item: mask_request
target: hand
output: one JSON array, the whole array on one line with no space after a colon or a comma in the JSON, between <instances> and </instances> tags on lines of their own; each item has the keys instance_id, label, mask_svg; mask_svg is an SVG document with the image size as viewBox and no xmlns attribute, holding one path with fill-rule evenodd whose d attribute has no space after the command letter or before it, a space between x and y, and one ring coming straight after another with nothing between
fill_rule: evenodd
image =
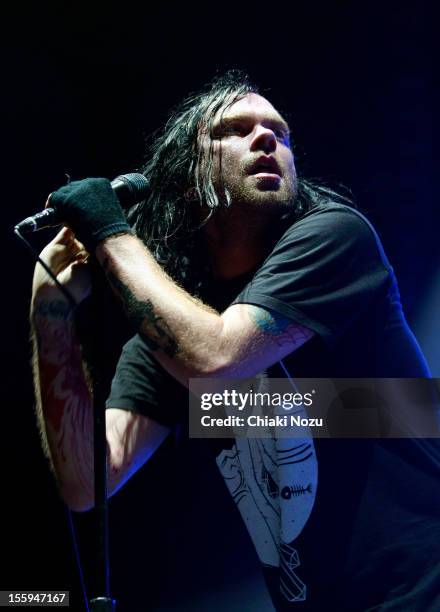
<instances>
[{"instance_id":1,"label":"hand","mask_svg":"<svg viewBox=\"0 0 440 612\"><path fill-rule=\"evenodd\" d=\"M120 233L133 233L127 222L119 201L107 179L99 178L89 178L79 181L74 181L62 187L50 195L49 205L55 209L59 221L70 227L89 252L93 253L98 244L109 236Z\"/></svg>"},{"instance_id":2,"label":"hand","mask_svg":"<svg viewBox=\"0 0 440 612\"><path fill-rule=\"evenodd\" d=\"M55 275L60 283L64 285L78 304L90 294L92 285L90 272L87 263L88 254L84 247L75 237L72 231L64 227L57 235L43 250L40 255L42 259L49 267ZM66 299L53 280L38 262L35 268L33 280L32 299L33 304L40 300L66 300Z\"/></svg>"}]
</instances>

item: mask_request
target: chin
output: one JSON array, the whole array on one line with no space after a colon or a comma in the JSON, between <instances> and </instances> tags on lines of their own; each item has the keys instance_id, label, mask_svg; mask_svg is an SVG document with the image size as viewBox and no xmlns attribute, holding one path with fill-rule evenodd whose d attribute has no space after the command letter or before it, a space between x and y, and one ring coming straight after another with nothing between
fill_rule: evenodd
<instances>
[{"instance_id":1,"label":"chin","mask_svg":"<svg viewBox=\"0 0 440 612\"><path fill-rule=\"evenodd\" d=\"M290 208L293 206L294 198L293 194L284 190L272 190L267 189L263 190L257 190L252 199L256 204L265 205L269 208L282 208L285 210Z\"/></svg>"},{"instance_id":2,"label":"chin","mask_svg":"<svg viewBox=\"0 0 440 612\"><path fill-rule=\"evenodd\" d=\"M237 207L248 210L250 214L257 212L267 214L285 214L293 210L295 197L292 191L279 186L270 188L264 188L261 184L257 187L233 190L235 189L229 189L229 195L230 201L233 207Z\"/></svg>"}]
</instances>

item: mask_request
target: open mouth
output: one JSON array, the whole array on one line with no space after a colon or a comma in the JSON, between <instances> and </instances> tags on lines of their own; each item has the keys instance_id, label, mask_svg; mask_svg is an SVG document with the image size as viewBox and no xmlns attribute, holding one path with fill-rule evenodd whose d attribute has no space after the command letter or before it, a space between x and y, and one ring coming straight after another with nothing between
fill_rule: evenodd
<instances>
[{"instance_id":1,"label":"open mouth","mask_svg":"<svg viewBox=\"0 0 440 612\"><path fill-rule=\"evenodd\" d=\"M252 164L249 170L249 174L253 175L257 175L272 176L281 177L281 172L280 168L278 164L274 158L266 157L260 157Z\"/></svg>"}]
</instances>

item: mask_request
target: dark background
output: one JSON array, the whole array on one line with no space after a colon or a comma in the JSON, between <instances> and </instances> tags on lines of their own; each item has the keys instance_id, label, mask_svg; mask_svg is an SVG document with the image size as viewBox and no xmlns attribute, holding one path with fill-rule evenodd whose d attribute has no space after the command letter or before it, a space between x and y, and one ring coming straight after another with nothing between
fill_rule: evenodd
<instances>
[{"instance_id":1,"label":"dark background","mask_svg":"<svg viewBox=\"0 0 440 612\"><path fill-rule=\"evenodd\" d=\"M440 306L439 253L438 170L434 153L433 116L435 101L432 3L398 2L295 2L263 5L207 4L197 10L183 3L130 7L127 3L102 7L73 4L36 4L3 11L3 153L3 264L2 273L4 402L2 424L3 469L0 589L71 589L74 610L83 610L65 515L40 450L33 412L27 324L32 262L10 231L17 221L42 208L48 193L64 183L66 171L74 179L90 176L112 176L135 169L143 161L144 137L160 126L168 111L180 98L226 68L243 67L290 120L299 167L305 175L349 186L360 209L374 222L399 280L404 307L435 375L440 377ZM251 610L271 610L258 579L255 560L223 488L210 484L217 474L205 466L203 447L183 464L171 443L111 501L113 593L121 602L120 610L248 610L239 602L248 601L251 589L257 594ZM93 517L83 514L77 521L90 589L94 589L90 540L93 534ZM42 246L49 233L34 238L35 245Z\"/></svg>"}]
</instances>

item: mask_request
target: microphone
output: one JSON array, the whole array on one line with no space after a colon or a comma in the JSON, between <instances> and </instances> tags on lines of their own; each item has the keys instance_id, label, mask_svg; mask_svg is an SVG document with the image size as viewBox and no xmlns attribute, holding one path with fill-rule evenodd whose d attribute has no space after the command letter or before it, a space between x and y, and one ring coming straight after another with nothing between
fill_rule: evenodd
<instances>
[{"instance_id":1,"label":"microphone","mask_svg":"<svg viewBox=\"0 0 440 612\"><path fill-rule=\"evenodd\" d=\"M149 182L144 175L137 173L128 173L117 177L110 183L123 208L128 208L146 198L149 192ZM14 229L21 233L29 233L37 231L44 228L61 224L54 209L50 207L32 216L28 217L16 225Z\"/></svg>"}]
</instances>

